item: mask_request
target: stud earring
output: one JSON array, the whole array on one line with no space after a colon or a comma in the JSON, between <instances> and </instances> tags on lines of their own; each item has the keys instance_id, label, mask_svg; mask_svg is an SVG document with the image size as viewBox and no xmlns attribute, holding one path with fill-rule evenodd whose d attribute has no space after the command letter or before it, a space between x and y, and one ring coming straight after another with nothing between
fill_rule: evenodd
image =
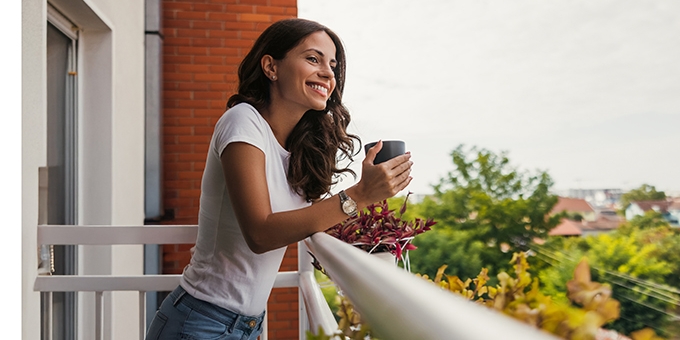
<instances>
[{"instance_id":1,"label":"stud earring","mask_svg":"<svg viewBox=\"0 0 680 340\"><path fill-rule=\"evenodd\" d=\"M273 80L271 81L275 81L277 78L277 76L276 75L272 75L271 79Z\"/></svg>"}]
</instances>

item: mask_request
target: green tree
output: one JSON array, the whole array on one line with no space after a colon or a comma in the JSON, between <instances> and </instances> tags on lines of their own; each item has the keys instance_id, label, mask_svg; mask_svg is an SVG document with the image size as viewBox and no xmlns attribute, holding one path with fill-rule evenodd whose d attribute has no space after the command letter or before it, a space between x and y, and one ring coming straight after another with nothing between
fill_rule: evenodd
<instances>
[{"instance_id":1,"label":"green tree","mask_svg":"<svg viewBox=\"0 0 680 340\"><path fill-rule=\"evenodd\" d=\"M639 188L634 189L622 195L620 201L623 210L632 202L637 201L642 201L665 200L667 195L662 191L657 191L655 187L651 185L646 184L642 184Z\"/></svg>"},{"instance_id":2,"label":"green tree","mask_svg":"<svg viewBox=\"0 0 680 340\"><path fill-rule=\"evenodd\" d=\"M437 223L433 230L416 238L413 243L420 248L411 253L412 271L433 276L436 272L436 267L447 263L449 273L473 278L482 266L487 268L492 272L506 269L513 252L526 250L535 238L544 238L549 230L558 224L560 216L549 216L558 198L548 192L553 183L547 172L539 171L535 174L518 170L511 165L506 152L496 154L486 149L468 148L460 145L450 154L455 168L434 187L435 193L419 204L416 210L423 217L433 218Z\"/></svg>"}]
</instances>

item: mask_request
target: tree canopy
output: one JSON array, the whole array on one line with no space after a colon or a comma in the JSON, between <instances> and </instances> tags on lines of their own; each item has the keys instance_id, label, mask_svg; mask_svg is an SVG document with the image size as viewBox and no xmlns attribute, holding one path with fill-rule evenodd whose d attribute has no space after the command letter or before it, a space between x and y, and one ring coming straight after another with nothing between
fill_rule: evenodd
<instances>
[{"instance_id":1,"label":"tree canopy","mask_svg":"<svg viewBox=\"0 0 680 340\"><path fill-rule=\"evenodd\" d=\"M633 189L627 192L622 195L620 201L622 209L626 209L628 205L632 202L637 201L648 201L665 200L666 198L665 192L661 191L657 191L655 187L651 185L646 184L642 184L639 188Z\"/></svg>"},{"instance_id":2,"label":"tree canopy","mask_svg":"<svg viewBox=\"0 0 680 340\"><path fill-rule=\"evenodd\" d=\"M454 167L434 188L435 193L417 206L417 213L423 217L433 218L438 223L431 232L415 239L414 244L420 248L411 255L411 264L414 271L434 275L441 264L448 264L449 272L457 275L474 277L482 266L495 270L505 269L514 251L526 251L535 238L545 238L548 232L559 223L560 216L550 216L550 212L557 202L557 197L548 192L553 184L551 177L544 171L533 173L519 170L512 166L506 152L498 154L486 149L460 145L450 153Z\"/></svg>"}]
</instances>

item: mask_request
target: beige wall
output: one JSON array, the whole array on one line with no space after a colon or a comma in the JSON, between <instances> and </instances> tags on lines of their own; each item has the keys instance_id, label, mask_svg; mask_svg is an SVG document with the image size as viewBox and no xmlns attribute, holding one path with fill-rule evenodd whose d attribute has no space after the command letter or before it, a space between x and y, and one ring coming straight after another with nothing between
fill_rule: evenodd
<instances>
[{"instance_id":1,"label":"beige wall","mask_svg":"<svg viewBox=\"0 0 680 340\"><path fill-rule=\"evenodd\" d=\"M82 29L79 41L78 93L79 119L79 224L143 225L144 172L144 2L139 0L55 0L49 2ZM24 339L40 339L40 294L33 291L33 282L37 274L36 243L36 228L38 212L38 168L46 164L46 103L45 70L47 3L43 0L23 0L22 5L22 272L22 330ZM81 247L79 257L81 274L141 274L143 269L143 251L141 246L126 246L100 247ZM110 317L106 334L106 339L130 339L138 337L138 296L135 292L106 294L106 316ZM94 305L92 293L84 293L79 296L80 321L79 339L92 339L94 335L92 314Z\"/></svg>"}]
</instances>

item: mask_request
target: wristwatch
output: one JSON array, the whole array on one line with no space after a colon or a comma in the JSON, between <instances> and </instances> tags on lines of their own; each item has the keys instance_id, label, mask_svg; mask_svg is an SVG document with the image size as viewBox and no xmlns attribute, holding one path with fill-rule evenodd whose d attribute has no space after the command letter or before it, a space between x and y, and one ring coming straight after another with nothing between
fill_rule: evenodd
<instances>
[{"instance_id":1,"label":"wristwatch","mask_svg":"<svg viewBox=\"0 0 680 340\"><path fill-rule=\"evenodd\" d=\"M344 213L351 217L356 217L357 215L357 205L355 201L346 194L344 190L341 190L339 193L341 208Z\"/></svg>"}]
</instances>

